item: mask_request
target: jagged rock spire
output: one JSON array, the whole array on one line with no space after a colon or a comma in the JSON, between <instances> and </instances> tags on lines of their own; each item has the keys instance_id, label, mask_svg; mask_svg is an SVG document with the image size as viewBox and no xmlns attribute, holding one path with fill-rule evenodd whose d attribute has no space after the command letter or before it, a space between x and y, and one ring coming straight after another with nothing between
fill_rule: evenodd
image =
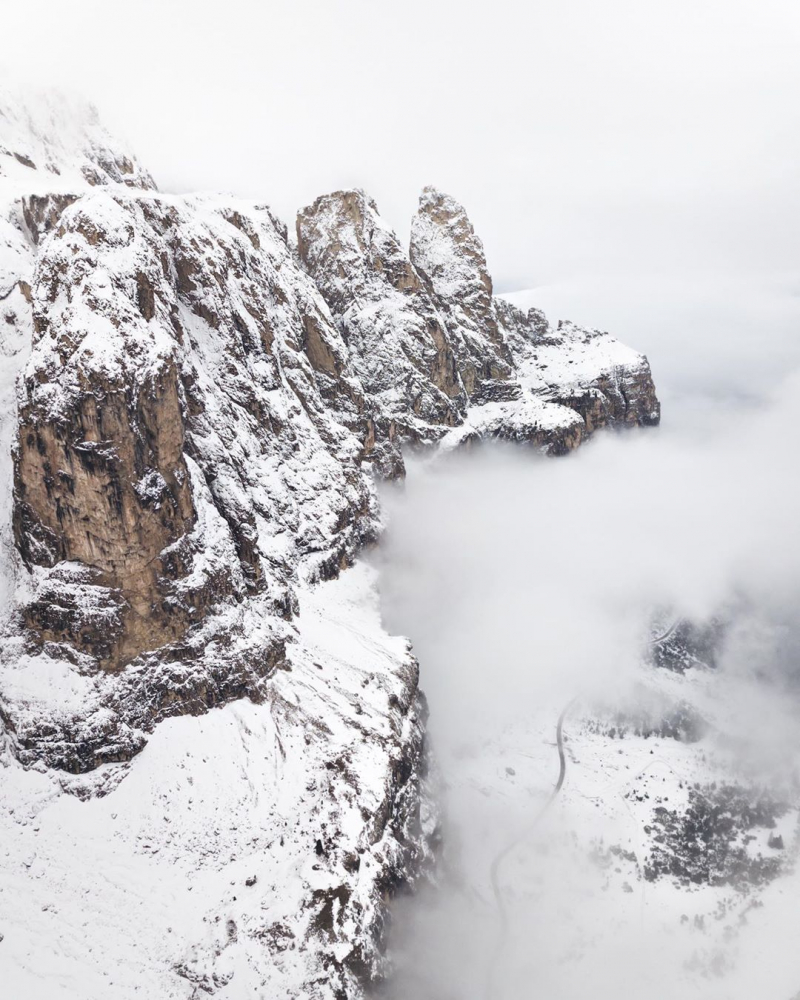
<instances>
[{"instance_id":1,"label":"jagged rock spire","mask_svg":"<svg viewBox=\"0 0 800 1000\"><path fill-rule=\"evenodd\" d=\"M418 210L412 221L410 255L413 265L428 283L438 307L444 316L463 382L470 397L480 395L487 382L505 381L513 375L510 352L499 327L494 306L492 280L488 270L482 242L475 232L465 210L455 199L429 186L424 189L420 197Z\"/></svg>"},{"instance_id":2,"label":"jagged rock spire","mask_svg":"<svg viewBox=\"0 0 800 1000\"><path fill-rule=\"evenodd\" d=\"M459 422L467 402L445 327L430 294L393 231L381 219L375 202L360 190L334 192L321 197L297 215L298 248L304 266L319 287L349 347L353 366L377 412L400 426L413 437L426 437L425 424L453 425Z\"/></svg>"}]
</instances>

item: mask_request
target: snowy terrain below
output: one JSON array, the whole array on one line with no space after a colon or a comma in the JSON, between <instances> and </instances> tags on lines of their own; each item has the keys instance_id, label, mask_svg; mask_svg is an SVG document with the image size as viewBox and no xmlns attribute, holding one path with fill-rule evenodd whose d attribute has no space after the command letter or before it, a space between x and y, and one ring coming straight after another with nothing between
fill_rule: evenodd
<instances>
[{"instance_id":1,"label":"snowy terrain below","mask_svg":"<svg viewBox=\"0 0 800 1000\"><path fill-rule=\"evenodd\" d=\"M603 438L559 462L532 459L512 450L413 468L403 493L388 498L390 517L382 564L381 593L388 623L413 635L431 708L431 739L440 772L444 847L439 885L399 908L391 951L398 972L388 994L394 1000L526 1000L533 996L570 1000L654 997L663 1000L793 1000L800 989L798 891L800 751L797 740L796 549L786 543L785 466L764 448L787 419L782 402L687 440L682 427L639 437ZM650 619L655 595L703 619L725 600L734 581L736 594L716 667L688 657L669 670L651 663L647 637L665 632ZM557 719L570 703L564 724L565 781L544 814L558 778ZM761 470L751 492L741 489L742 467ZM492 886L492 865L502 855L497 875L502 907Z\"/></svg>"},{"instance_id":2,"label":"snowy terrain below","mask_svg":"<svg viewBox=\"0 0 800 1000\"><path fill-rule=\"evenodd\" d=\"M445 865L441 884L400 909L393 952L398 971L390 997L524 1000L532 995L577 1000L586 997L588 983L595 998L658 996L659 1000L748 1000L754 996L790 1000L800 984L800 966L793 946L800 932L797 809L789 809L772 824L748 829L746 851L754 859L775 859L782 873L762 885L692 884L683 878L647 878L645 871L659 833L653 820L655 809L686 810L689 788L726 784L736 772L720 740L712 735L696 743L596 730L596 713L577 701L565 720L566 781L549 810L541 814L557 780L556 722L563 704L533 704L524 721L486 730L485 736L439 756L444 788ZM722 697L718 686L702 693L706 678L686 675L671 684L697 703ZM497 873L509 924L505 931L489 876L494 858L511 846ZM767 966L770 970L769 991L762 989ZM771 846L777 836L783 840L780 849Z\"/></svg>"},{"instance_id":3,"label":"snowy terrain below","mask_svg":"<svg viewBox=\"0 0 800 1000\"><path fill-rule=\"evenodd\" d=\"M706 743L691 746L657 738L613 738L585 730L578 707L566 726L567 777L561 794L540 822L535 822L557 779L555 724L560 708L534 710L529 721L463 749L460 758L440 761L448 780L444 807L452 867L438 892L403 910L395 950L400 973L391 996L429 998L449 996L470 1000L491 996L520 1000L535 994L566 1000L580 1000L591 983L592 997L646 996L657 981L659 1000L745 1000L754 996L790 1000L800 980L800 964L791 957L800 926L796 901L800 878L795 870L797 811L788 811L772 829L756 829L750 848L754 856L784 854L768 847L770 836L781 835L788 851L785 873L761 889L742 891L730 886L690 885L664 877L652 882L644 877L643 864L653 846L648 830L656 806L685 807L688 786L725 778L726 768L714 766L712 751ZM494 858L512 842L499 874L510 929L504 933L488 875ZM762 991L765 965L771 969L769 994Z\"/></svg>"},{"instance_id":4,"label":"snowy terrain below","mask_svg":"<svg viewBox=\"0 0 800 1000\"><path fill-rule=\"evenodd\" d=\"M301 593L302 643L291 648L291 670L277 673L265 704L241 701L199 717L172 718L159 726L143 752L127 765L109 765L87 777L72 777L43 768L25 770L7 753L0 754L0 966L6 996L31 1000L122 1000L129 997L188 998L208 989L221 998L299 996L315 965L314 945L305 941L314 918L305 905L310 897L346 886L368 912L372 905L370 867L383 864L392 848L378 838L364 837L363 808L380 812L392 735L387 701L403 691L409 663L407 641L386 635L380 624L372 570L360 565L335 581ZM332 948L345 958L359 929L347 925L337 928ZM112 788L114 793L80 800L83 785Z\"/></svg>"}]
</instances>

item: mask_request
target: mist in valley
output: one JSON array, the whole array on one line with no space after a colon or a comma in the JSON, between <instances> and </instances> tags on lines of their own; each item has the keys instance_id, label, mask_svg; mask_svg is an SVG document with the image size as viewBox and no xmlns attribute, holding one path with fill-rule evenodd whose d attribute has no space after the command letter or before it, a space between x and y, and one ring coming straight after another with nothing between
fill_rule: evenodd
<instances>
[{"instance_id":1,"label":"mist in valley","mask_svg":"<svg viewBox=\"0 0 800 1000\"><path fill-rule=\"evenodd\" d=\"M800 545L796 430L800 422L800 181L796 97L800 80L800 16L791 1L678 0L669 5L627 0L483 4L409 3L401 11L364 2L275 4L143 3L120 24L118 9L99 1L16 0L6 12L7 36L30 43L7 46L0 86L73 88L97 103L103 120L129 140L164 192L224 190L271 205L292 229L296 210L329 190L364 187L404 240L422 186L433 183L463 203L484 243L495 290L517 304L606 331L647 354L663 410L660 428L597 435L569 457L545 460L531 449L489 444L455 455L407 454L407 480L382 490L386 529L377 552L383 622L390 632L411 637L429 707L430 799L439 814L440 858L433 880L395 901L389 947L392 970L381 1000L690 1000L795 1000L800 994L800 875L796 874L800 763ZM713 656L658 669L653 637L681 622L712 639ZM3 567L13 555L9 532L0 541ZM10 519L10 477L0 508Z\"/></svg>"},{"instance_id":2,"label":"mist in valley","mask_svg":"<svg viewBox=\"0 0 800 1000\"><path fill-rule=\"evenodd\" d=\"M499 444L436 460L410 458L407 482L386 494L389 526L380 552L382 609L388 629L412 635L429 704L434 787L441 806L442 864L435 886L396 907L391 997L519 999L540 995L562 1000L632 996L790 999L800 986L800 971L791 943L800 928L788 898L799 889L792 871L798 785L800 533L795 526L799 475L792 435L800 414L800 373L793 371L799 300L784 286L737 288L733 307L730 284L683 285L676 279L643 289L618 279L611 295L601 284L526 292L514 298L584 320L589 310L650 356L665 406L661 428L624 434L602 433L570 457L554 460ZM666 875L647 877L655 842L643 833L656 807L685 811L687 790L696 786L700 808L711 784L778 800L788 807L774 827L782 832L781 874L765 885L683 883ZM694 666L682 674L653 667L647 640L676 620L719 630L714 667ZM687 707L701 728L684 739L608 734L620 718L656 716L675 703ZM542 812L559 775L555 721L574 698L564 723L566 770L563 792ZM504 851L497 900L490 878L491 863Z\"/></svg>"}]
</instances>

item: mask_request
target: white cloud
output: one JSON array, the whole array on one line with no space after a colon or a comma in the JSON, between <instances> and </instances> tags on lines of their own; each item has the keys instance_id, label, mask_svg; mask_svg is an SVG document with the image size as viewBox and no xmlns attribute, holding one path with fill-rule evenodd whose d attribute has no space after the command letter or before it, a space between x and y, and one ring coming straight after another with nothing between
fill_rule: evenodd
<instances>
[{"instance_id":1,"label":"white cloud","mask_svg":"<svg viewBox=\"0 0 800 1000\"><path fill-rule=\"evenodd\" d=\"M440 890L399 908L394 950L399 972L391 996L525 999L538 993L563 1000L591 994L601 999L650 995L654 981L663 1000L697 996L712 1000L747 1000L755 988L777 998L787 989L796 922L782 902L796 892L795 884L780 881L765 895L764 917L733 920L748 897L712 889L676 889L631 875L628 890L619 891L625 875L609 877L601 856L611 845L636 853L640 865L653 845L636 842L658 802L675 808L690 783L758 781L780 794L796 776L800 695L796 609L800 586L800 541L795 512L800 480L792 439L800 414L800 372L745 407L725 394L711 407L687 406L679 420L673 410L660 430L600 436L566 459L542 459L521 449L491 447L426 467L414 466L407 485L387 498L391 522L381 553L383 611L388 628L412 635L431 709L430 733L440 766L446 841ZM687 681L644 675L640 663L649 616L659 606L700 621L723 612L731 621L717 672ZM696 749L667 740L648 741L591 741L578 720L595 705L648 707L659 688L695 703L712 725L712 736ZM567 723L569 742L568 786L539 827L534 819L558 772L552 741L560 707L576 696L580 704ZM522 831L527 831L503 870L511 923L501 960L493 961L495 942L503 939L487 878L492 859ZM635 775L653 772L652 798L633 816ZM729 899L728 928L712 914L722 898ZM504 989L486 987L491 970Z\"/></svg>"}]
</instances>

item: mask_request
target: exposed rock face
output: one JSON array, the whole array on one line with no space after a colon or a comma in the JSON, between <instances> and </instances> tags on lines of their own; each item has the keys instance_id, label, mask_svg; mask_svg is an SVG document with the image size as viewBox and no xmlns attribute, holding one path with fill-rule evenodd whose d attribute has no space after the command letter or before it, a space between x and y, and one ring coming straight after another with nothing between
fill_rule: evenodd
<instances>
[{"instance_id":1,"label":"exposed rock face","mask_svg":"<svg viewBox=\"0 0 800 1000\"><path fill-rule=\"evenodd\" d=\"M495 384L513 377L513 366L510 351L498 325L494 304L492 280L488 271L482 243L476 234L462 206L448 196L429 186L424 189L412 224L410 253L413 265L429 284L438 307L445 318L448 334L453 346L462 380L469 397L503 398L502 387ZM519 392L517 388L504 396L513 398Z\"/></svg>"},{"instance_id":2,"label":"exposed rock face","mask_svg":"<svg viewBox=\"0 0 800 1000\"><path fill-rule=\"evenodd\" d=\"M297 215L298 246L303 264L320 289L338 325L349 350L353 367L372 403L371 419L378 418L387 429L392 421L407 438L427 439L427 425L453 425L458 423L467 402L446 330L429 292L396 237L379 216L376 204L361 191L346 191L324 196Z\"/></svg>"},{"instance_id":3,"label":"exposed rock face","mask_svg":"<svg viewBox=\"0 0 800 1000\"><path fill-rule=\"evenodd\" d=\"M44 422L35 399L35 384L27 382L28 397L20 408L20 440L15 471L16 486L15 536L25 563L52 567L64 561L77 562L97 570L96 583L119 592L125 604L125 625L113 644L105 631L105 662L120 663L144 649L152 649L175 637L181 631L179 608L170 605L165 581L179 570L178 544L193 526L195 515L183 453L183 428L174 366L167 365L138 387L97 383L61 410L57 418ZM65 621L65 637L86 639L91 647L97 640L92 634L75 633ZM50 641L59 641L59 628L50 628Z\"/></svg>"},{"instance_id":4,"label":"exposed rock face","mask_svg":"<svg viewBox=\"0 0 800 1000\"><path fill-rule=\"evenodd\" d=\"M21 386L19 442L15 457L15 540L25 563L52 567L64 561L81 563L95 571L95 583L120 593L124 625L117 636L104 635L104 662L116 667L143 649L159 647L181 632L180 609L169 597L168 578L178 576L181 557L178 545L196 521L184 451L184 430L175 357L147 321L153 314L139 301L136 266L146 252L132 225L113 217L112 201L103 195L100 205L77 206L61 213L58 230L41 247L32 293L36 348ZM31 225L37 216L52 224L55 201L44 214L25 204L22 211ZM74 629L62 615L64 635L79 636L91 647L96 641L90 632ZM47 638L58 642L59 630L52 621ZM126 286L138 294L125 296Z\"/></svg>"},{"instance_id":5,"label":"exposed rock face","mask_svg":"<svg viewBox=\"0 0 800 1000\"><path fill-rule=\"evenodd\" d=\"M177 204L163 198L101 194L84 196L64 209L58 226L41 244L33 291L36 344L22 384L19 444L15 462L17 544L26 563L53 566L66 559L97 570L97 583L119 592L124 607L122 633L108 665L115 667L178 637L215 602L267 590L278 613L292 614L290 583L298 555L313 556L322 575L348 561L372 531L373 496L357 465L361 446L327 407L322 392L335 403L340 378L350 403L359 399L359 388L342 374L344 347L316 290L291 259L283 231L266 209L245 214L208 202ZM194 462L227 529L220 538L192 536L197 520L189 461ZM273 536L289 532L291 547L264 564ZM231 563L224 546L233 544L237 557Z\"/></svg>"},{"instance_id":6,"label":"exposed rock face","mask_svg":"<svg viewBox=\"0 0 800 1000\"><path fill-rule=\"evenodd\" d=\"M36 266L24 280L34 331L33 350L20 381L19 422L14 467L14 540L24 563L46 569L20 611L27 628L13 638L32 655L89 657L81 669L127 670L113 713L120 727L150 728L163 714L200 710L230 696L262 697L265 678L284 658L285 626L297 611L296 583L335 575L378 530L374 483L362 460L384 475L402 475L401 443L441 442L447 448L492 437L525 442L556 455L566 453L602 425L655 423L659 410L646 360L607 335L562 323L554 330L536 309L526 315L493 296L483 250L461 205L430 188L424 191L412 233L412 262L363 192L332 193L298 214L299 262L288 245L285 227L264 207L212 198L164 196L116 188L24 196L18 206ZM227 684L223 656L212 669L203 650L208 635L239 628L253 598L274 626L260 636ZM51 763L76 769L95 765L118 740L106 725L79 750L72 718L60 738L49 730L41 749ZM23 753L35 757L38 738L11 705L5 714ZM195 681L176 685L171 663L194 663Z\"/></svg>"},{"instance_id":7,"label":"exposed rock face","mask_svg":"<svg viewBox=\"0 0 800 1000\"><path fill-rule=\"evenodd\" d=\"M451 448L494 437L518 441L555 455L570 451L600 426L657 423L658 406L646 359L606 335L561 323L555 330L536 309L525 314L494 296L483 249L462 207L447 196L426 188L413 227L410 255L360 190L327 194L297 215L297 250L282 223L263 205L215 197L158 195L148 174L101 129L94 116L79 113L66 141L54 126L66 108L45 103L34 115L5 101L0 148L3 211L0 220L0 348L11 363L0 384L2 448L14 458L0 485L0 511L19 558L3 559L9 583L0 648L0 715L14 768L49 767L87 778L60 778L67 790L88 796L113 791L131 761L160 721L249 697L272 726L267 753L249 731L242 740L266 761L290 760L299 792L281 818L258 816L270 829L269 851L294 815L318 823L313 871L297 853L300 889L274 910L270 923L234 933L264 944L271 959L299 940L291 988L285 966L272 964L272 995L352 996L381 970L380 942L388 895L426 864L436 821L426 814L423 710L416 666L405 643L387 637L378 624L358 622L356 598L345 596L335 617L327 619L314 585L336 577L381 530L374 479L403 475L403 444ZM201 990L223 988L229 979L219 955L236 941L228 930L226 940L192 948L174 963L175 974ZM323 786L332 805L325 821L303 792ZM341 630L356 637L343 661ZM224 850L242 849L237 834Z\"/></svg>"},{"instance_id":8,"label":"exposed rock face","mask_svg":"<svg viewBox=\"0 0 800 1000\"><path fill-rule=\"evenodd\" d=\"M580 414L587 435L605 426L650 426L659 424L660 408L648 363L645 357L619 343L607 333L583 328L567 321L559 321L554 329L541 310L533 308L526 313L506 301L495 299L499 323L513 352L520 380L543 398L547 398Z\"/></svg>"}]
</instances>

